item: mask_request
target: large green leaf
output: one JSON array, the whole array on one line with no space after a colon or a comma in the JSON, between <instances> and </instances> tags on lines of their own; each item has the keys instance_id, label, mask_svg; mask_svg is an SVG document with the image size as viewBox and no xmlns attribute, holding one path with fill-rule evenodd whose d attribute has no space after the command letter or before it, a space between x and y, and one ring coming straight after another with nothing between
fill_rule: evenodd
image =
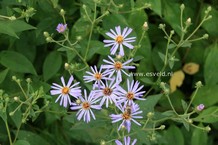
<instances>
[{"instance_id":1,"label":"large green leaf","mask_svg":"<svg viewBox=\"0 0 218 145\"><path fill-rule=\"evenodd\" d=\"M28 131L20 130L18 135L18 139L27 141L27 143L28 141L30 145L50 145L46 140L39 135L35 133Z\"/></svg>"},{"instance_id":2,"label":"large green leaf","mask_svg":"<svg viewBox=\"0 0 218 145\"><path fill-rule=\"evenodd\" d=\"M30 73L36 75L36 72L32 64L26 57L19 53L12 51L2 51L0 54L0 63L4 66L8 68L13 71L17 72L26 73Z\"/></svg>"},{"instance_id":3,"label":"large green leaf","mask_svg":"<svg viewBox=\"0 0 218 145\"><path fill-rule=\"evenodd\" d=\"M168 143L167 145L174 143L176 143L178 145L184 145L184 139L183 135L181 131L177 126L173 125L171 126L170 126L165 135L166 139L167 139Z\"/></svg>"},{"instance_id":4,"label":"large green leaf","mask_svg":"<svg viewBox=\"0 0 218 145\"><path fill-rule=\"evenodd\" d=\"M217 106L213 106L213 107L208 108L202 111L204 112L200 113L200 115L193 119L195 121L207 123L214 123L218 121L218 108Z\"/></svg>"},{"instance_id":5,"label":"large green leaf","mask_svg":"<svg viewBox=\"0 0 218 145\"><path fill-rule=\"evenodd\" d=\"M209 138L207 136L207 132L201 130L197 128L195 128L192 134L191 143L191 145L208 145L207 142L208 144L207 140Z\"/></svg>"},{"instance_id":6,"label":"large green leaf","mask_svg":"<svg viewBox=\"0 0 218 145\"><path fill-rule=\"evenodd\" d=\"M7 75L9 70L7 69L6 69L0 72L0 83L2 83Z\"/></svg>"},{"instance_id":7,"label":"large green leaf","mask_svg":"<svg viewBox=\"0 0 218 145\"><path fill-rule=\"evenodd\" d=\"M13 21L0 21L0 33L3 33L14 37L19 38L16 33L17 32L21 32L27 30L36 29L36 28L30 25L23 21L19 20L15 20Z\"/></svg>"},{"instance_id":8,"label":"large green leaf","mask_svg":"<svg viewBox=\"0 0 218 145\"><path fill-rule=\"evenodd\" d=\"M47 80L54 76L59 70L61 66L62 62L62 60L61 56L59 52L53 51L55 52L51 52L50 55L49 53L45 60L43 66L43 74L44 80Z\"/></svg>"},{"instance_id":9,"label":"large green leaf","mask_svg":"<svg viewBox=\"0 0 218 145\"><path fill-rule=\"evenodd\" d=\"M29 142L28 142L25 140L17 140L14 145L30 145Z\"/></svg>"},{"instance_id":10,"label":"large green leaf","mask_svg":"<svg viewBox=\"0 0 218 145\"><path fill-rule=\"evenodd\" d=\"M204 76L206 84L206 85L210 85L212 86L218 84L218 74L217 76L218 68L218 58L217 60L218 52L218 43L216 43L212 45L209 48L210 50L205 61L204 68Z\"/></svg>"},{"instance_id":11,"label":"large green leaf","mask_svg":"<svg viewBox=\"0 0 218 145\"><path fill-rule=\"evenodd\" d=\"M200 104L204 104L207 107L211 106L217 103L218 101L218 95L217 91L218 89L218 85L211 86L207 86L207 85L199 89L198 93L197 93L193 102L194 105L196 106Z\"/></svg>"}]
</instances>

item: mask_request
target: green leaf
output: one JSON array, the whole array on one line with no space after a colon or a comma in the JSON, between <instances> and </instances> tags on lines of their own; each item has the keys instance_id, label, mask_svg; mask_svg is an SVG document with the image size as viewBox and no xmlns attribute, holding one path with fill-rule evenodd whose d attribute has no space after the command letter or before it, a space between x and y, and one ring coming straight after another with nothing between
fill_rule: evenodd
<instances>
[{"instance_id":1,"label":"green leaf","mask_svg":"<svg viewBox=\"0 0 218 145\"><path fill-rule=\"evenodd\" d=\"M8 68L13 71L17 72L26 73L30 73L36 75L37 75L37 74L32 64L26 57L19 53L12 51L2 51L0 54L1 58L0 56L0 63L4 66Z\"/></svg>"},{"instance_id":2,"label":"green leaf","mask_svg":"<svg viewBox=\"0 0 218 145\"><path fill-rule=\"evenodd\" d=\"M204 131L197 128L195 128L192 134L191 143L191 145L207 145L208 141L207 143L208 137L207 136L207 132Z\"/></svg>"},{"instance_id":3,"label":"green leaf","mask_svg":"<svg viewBox=\"0 0 218 145\"><path fill-rule=\"evenodd\" d=\"M0 83L2 83L7 75L9 70L7 69L6 69L0 72Z\"/></svg>"},{"instance_id":4,"label":"green leaf","mask_svg":"<svg viewBox=\"0 0 218 145\"><path fill-rule=\"evenodd\" d=\"M158 94L156 95L151 95L147 97L145 101L138 101L137 103L139 104L140 108L143 112L143 114L147 114L149 112L153 112L154 110L155 105L157 104L163 94Z\"/></svg>"},{"instance_id":5,"label":"green leaf","mask_svg":"<svg viewBox=\"0 0 218 145\"><path fill-rule=\"evenodd\" d=\"M28 141L30 145L41 145L39 144L44 145L49 145L49 143L43 138L39 135L35 133L28 131L20 130L18 135L18 139L27 141L27 143Z\"/></svg>"},{"instance_id":6,"label":"green leaf","mask_svg":"<svg viewBox=\"0 0 218 145\"><path fill-rule=\"evenodd\" d=\"M158 54L163 62L164 62L165 58L165 55L163 53L159 52L158 53Z\"/></svg>"},{"instance_id":7,"label":"green leaf","mask_svg":"<svg viewBox=\"0 0 218 145\"><path fill-rule=\"evenodd\" d=\"M30 143L25 140L17 140L14 145L30 145Z\"/></svg>"},{"instance_id":8,"label":"green leaf","mask_svg":"<svg viewBox=\"0 0 218 145\"><path fill-rule=\"evenodd\" d=\"M49 54L48 55L45 60L43 66L43 76L45 81L49 80L51 78L58 72L60 68L62 63L62 59L60 53L59 53L55 51L54 51Z\"/></svg>"},{"instance_id":9,"label":"green leaf","mask_svg":"<svg viewBox=\"0 0 218 145\"><path fill-rule=\"evenodd\" d=\"M218 89L218 85L211 86L207 86L207 85L199 89L198 93L196 95L194 101L193 99L193 104L196 106L200 104L204 104L207 107L211 106L217 103L218 103L218 95L217 91Z\"/></svg>"},{"instance_id":10,"label":"green leaf","mask_svg":"<svg viewBox=\"0 0 218 145\"><path fill-rule=\"evenodd\" d=\"M204 76L206 84L206 85L210 85L212 86L218 84L218 74L217 76L218 68L218 58L217 60L218 52L218 43L217 43L215 44L214 44L209 47L210 51L207 56L206 61L205 59L204 70Z\"/></svg>"},{"instance_id":11,"label":"green leaf","mask_svg":"<svg viewBox=\"0 0 218 145\"><path fill-rule=\"evenodd\" d=\"M7 25L5 25L4 21L0 21L0 33L6 34L10 36L12 36L18 38L19 38L15 32L14 29Z\"/></svg>"},{"instance_id":12,"label":"green leaf","mask_svg":"<svg viewBox=\"0 0 218 145\"><path fill-rule=\"evenodd\" d=\"M186 110L188 106L188 105L182 98L181 102L183 110L186 111Z\"/></svg>"},{"instance_id":13,"label":"green leaf","mask_svg":"<svg viewBox=\"0 0 218 145\"><path fill-rule=\"evenodd\" d=\"M178 126L173 125L171 126L170 126L165 135L166 139L167 137L168 144L175 143L178 145L184 145L184 138L182 133L180 129L181 128L176 127Z\"/></svg>"},{"instance_id":14,"label":"green leaf","mask_svg":"<svg viewBox=\"0 0 218 145\"><path fill-rule=\"evenodd\" d=\"M218 108L217 106L213 106L213 107L208 108L204 110L195 118L192 120L206 123L214 123L218 121Z\"/></svg>"}]
</instances>

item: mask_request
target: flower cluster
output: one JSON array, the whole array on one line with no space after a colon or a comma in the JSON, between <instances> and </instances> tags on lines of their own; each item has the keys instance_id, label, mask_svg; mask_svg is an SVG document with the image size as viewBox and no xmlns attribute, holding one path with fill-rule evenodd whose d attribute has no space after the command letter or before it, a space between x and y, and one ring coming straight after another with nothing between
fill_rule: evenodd
<instances>
[{"instance_id":1,"label":"flower cluster","mask_svg":"<svg viewBox=\"0 0 218 145\"><path fill-rule=\"evenodd\" d=\"M74 79L72 75L66 85L63 77L61 77L62 87L54 82L52 86L51 95L59 95L56 101L57 103L60 99L60 105L65 107L70 106L70 110L78 110L76 115L78 120L82 120L87 123L91 121L91 118L96 119L93 110L101 110L104 105L107 109L112 104L120 109L120 114L112 114L108 116L112 119L112 123L122 121L118 128L119 131L123 127L125 127L129 133L131 129L131 121L138 125L142 125L136 120L143 118L139 114L143 113L142 112L139 107L140 106L133 101L136 100L146 100L142 97L145 92L143 90L143 86L138 81L130 80L130 78L124 79L127 80L127 88L126 90L121 86L126 83L123 80L124 74L126 77L130 77L128 71L136 68L132 65L133 61L133 58L128 59L124 59L124 46L132 50L135 47L130 43L135 41L136 37L127 37L132 31L132 29L127 27L121 31L121 27L117 26L114 30L110 29L110 31L105 34L114 40L104 40L105 47L112 46L111 51L111 55L107 55L108 59L103 59L103 63L99 68L95 65L90 67L90 71L86 71L83 80L87 83L92 82L93 87L89 94L84 89L83 94L80 86L78 88L79 82L71 85ZM57 27L57 31L62 34L66 29L66 25L60 24ZM125 144L130 144L130 137L124 138ZM121 142L117 140L116 143L121 145ZM121 57L112 57L116 54ZM75 99L71 101L71 95ZM116 53L119 47L120 51ZM136 140L135 141L131 144L135 144Z\"/></svg>"}]
</instances>

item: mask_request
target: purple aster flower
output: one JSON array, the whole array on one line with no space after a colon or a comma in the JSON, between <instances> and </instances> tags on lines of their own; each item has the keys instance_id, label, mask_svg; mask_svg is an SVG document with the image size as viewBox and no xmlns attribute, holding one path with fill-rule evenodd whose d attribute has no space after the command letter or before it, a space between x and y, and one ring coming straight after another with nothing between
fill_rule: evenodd
<instances>
[{"instance_id":1,"label":"purple aster flower","mask_svg":"<svg viewBox=\"0 0 218 145\"><path fill-rule=\"evenodd\" d=\"M140 114L143 112L138 110L140 109L138 105L139 104L134 104L136 103L132 104L132 106L126 106L119 108L121 107L117 107L122 111L122 114L111 114L110 116L112 120L112 123L115 123L122 120L122 122L119 127L118 130L120 130L123 125L127 130L129 132L130 132L131 126L131 121L132 121L136 124L140 126L142 125L134 119L144 118L142 116L138 116L138 114Z\"/></svg>"},{"instance_id":2,"label":"purple aster flower","mask_svg":"<svg viewBox=\"0 0 218 145\"><path fill-rule=\"evenodd\" d=\"M134 103L133 101L134 99L139 100L146 100L143 98L141 98L145 92L146 91L141 91L141 89L145 86L141 85L143 86L138 85L141 84L137 81L132 80L132 82L129 81L129 79L127 79L127 91L121 88L120 87L120 91L124 94L118 98L120 98L118 102L120 103L124 103L124 105L127 105L132 106L133 102Z\"/></svg>"},{"instance_id":3,"label":"purple aster flower","mask_svg":"<svg viewBox=\"0 0 218 145\"><path fill-rule=\"evenodd\" d=\"M94 85L93 86L93 90L97 84L98 88L100 88L100 85L104 84L103 83L102 79L103 80L110 80L110 78L106 76L109 75L104 72L102 72L102 68L101 67L99 71L98 71L96 66L92 67L90 67L92 72L90 72L86 71L86 73L89 75L85 76L84 75L84 80L87 82L95 81Z\"/></svg>"},{"instance_id":4,"label":"purple aster flower","mask_svg":"<svg viewBox=\"0 0 218 145\"><path fill-rule=\"evenodd\" d=\"M135 42L136 37L131 37L127 38L127 37L132 31L132 29L127 27L125 28L124 28L123 32L121 32L121 28L122 27L119 26L115 27L115 31L111 29L110 28L110 32L108 32L105 34L114 40L104 40L103 42L105 43L105 47L112 46L110 51L111 53L111 55L113 55L117 52L118 48L120 48L119 55L124 56L124 52L123 45L130 49L132 49L135 47L131 44L129 43L134 42Z\"/></svg>"},{"instance_id":5,"label":"purple aster flower","mask_svg":"<svg viewBox=\"0 0 218 145\"><path fill-rule=\"evenodd\" d=\"M204 108L205 107L204 104L200 104L195 108L199 111L202 111Z\"/></svg>"},{"instance_id":6,"label":"purple aster flower","mask_svg":"<svg viewBox=\"0 0 218 145\"><path fill-rule=\"evenodd\" d=\"M124 70L129 69L133 69L136 67L134 66L128 66L129 63L133 61L133 59L130 59L123 63L119 61L115 61L112 57L108 56L108 58L111 60L109 61L104 59L103 61L108 64L102 65L102 69L108 69L105 71L108 75L109 73L109 77L113 77L112 76L116 71L116 80L117 82L121 82L122 81L122 77L121 73L123 73L127 75L127 76L131 76L124 71Z\"/></svg>"},{"instance_id":7,"label":"purple aster flower","mask_svg":"<svg viewBox=\"0 0 218 145\"><path fill-rule=\"evenodd\" d=\"M100 86L100 89L92 91L96 94L95 95L97 98L102 97L100 104L101 105L105 104L103 103L106 102L106 106L108 109L109 101L112 105L113 102L115 105L118 105L117 102L118 97L122 94L119 92L119 88L121 87L117 87L120 85L116 82L115 83L115 79L112 79L110 82L110 84L106 79L106 83Z\"/></svg>"},{"instance_id":8,"label":"purple aster flower","mask_svg":"<svg viewBox=\"0 0 218 145\"><path fill-rule=\"evenodd\" d=\"M99 101L99 99L93 96L93 93L91 91L88 97L87 97L87 93L86 90L84 90L84 98L83 97L79 97L79 99L80 101L77 101L77 103L73 103L71 105L74 105L71 107L71 110L78 110L78 109L81 109L77 113L76 115L78 120L81 120L83 116L84 123L85 122L87 123L90 122L91 119L91 116L94 120L96 119L94 114L92 110L92 109L100 110L101 109L101 106L100 105L96 105L97 102ZM78 102L80 102L79 104ZM90 115L91 114L91 115Z\"/></svg>"},{"instance_id":9,"label":"purple aster flower","mask_svg":"<svg viewBox=\"0 0 218 145\"><path fill-rule=\"evenodd\" d=\"M125 135L124 140L124 144L122 144L122 142L118 140L115 141L116 145L130 145L130 140L131 140L129 136L127 138ZM137 141L137 139L134 139L132 143L131 144L131 145L135 145L135 144Z\"/></svg>"},{"instance_id":10,"label":"purple aster flower","mask_svg":"<svg viewBox=\"0 0 218 145\"><path fill-rule=\"evenodd\" d=\"M67 24L63 24L62 23L58 24L58 25L56 29L59 33L63 33L66 29L67 28Z\"/></svg>"},{"instance_id":11,"label":"purple aster flower","mask_svg":"<svg viewBox=\"0 0 218 145\"><path fill-rule=\"evenodd\" d=\"M71 85L74 79L73 76L71 76L66 86L63 76L61 78L62 86L59 85L55 83L51 83L54 85L50 87L53 89L50 91L51 95L57 95L59 94L58 98L56 99L55 103L59 101L60 99L60 105L66 107L67 107L68 104L72 104L71 103L70 95L76 98L79 96L81 96L81 92L80 87L76 87L79 83L80 82L74 83L76 84Z\"/></svg>"}]
</instances>

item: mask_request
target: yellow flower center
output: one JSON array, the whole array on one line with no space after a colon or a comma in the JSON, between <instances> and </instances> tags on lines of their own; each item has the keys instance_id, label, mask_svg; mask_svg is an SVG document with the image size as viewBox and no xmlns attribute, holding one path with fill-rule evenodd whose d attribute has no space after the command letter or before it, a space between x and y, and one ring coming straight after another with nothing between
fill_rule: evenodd
<instances>
[{"instance_id":1,"label":"yellow flower center","mask_svg":"<svg viewBox=\"0 0 218 145\"><path fill-rule=\"evenodd\" d=\"M119 35L115 38L115 41L120 44L121 43L122 43L124 39L123 36Z\"/></svg>"},{"instance_id":2,"label":"yellow flower center","mask_svg":"<svg viewBox=\"0 0 218 145\"><path fill-rule=\"evenodd\" d=\"M103 94L106 96L110 96L112 94L113 90L107 87L103 89Z\"/></svg>"},{"instance_id":3,"label":"yellow flower center","mask_svg":"<svg viewBox=\"0 0 218 145\"><path fill-rule=\"evenodd\" d=\"M118 70L122 69L122 63L118 61L114 63L114 66L116 70Z\"/></svg>"},{"instance_id":4,"label":"yellow flower center","mask_svg":"<svg viewBox=\"0 0 218 145\"><path fill-rule=\"evenodd\" d=\"M134 98L134 93L130 92L129 91L126 95L126 96L128 99L129 100L133 100Z\"/></svg>"},{"instance_id":5,"label":"yellow flower center","mask_svg":"<svg viewBox=\"0 0 218 145\"><path fill-rule=\"evenodd\" d=\"M102 76L102 74L100 73L95 73L94 75L95 79L100 80L101 80Z\"/></svg>"},{"instance_id":6,"label":"yellow flower center","mask_svg":"<svg viewBox=\"0 0 218 145\"><path fill-rule=\"evenodd\" d=\"M62 90L63 95L64 94L68 94L70 90L69 87L63 87Z\"/></svg>"},{"instance_id":7,"label":"yellow flower center","mask_svg":"<svg viewBox=\"0 0 218 145\"><path fill-rule=\"evenodd\" d=\"M84 107L82 108L86 110L90 109L90 104L87 102L83 102L82 107Z\"/></svg>"},{"instance_id":8,"label":"yellow flower center","mask_svg":"<svg viewBox=\"0 0 218 145\"><path fill-rule=\"evenodd\" d=\"M122 118L126 120L129 120L131 117L131 115L127 112L126 111L122 114Z\"/></svg>"}]
</instances>

